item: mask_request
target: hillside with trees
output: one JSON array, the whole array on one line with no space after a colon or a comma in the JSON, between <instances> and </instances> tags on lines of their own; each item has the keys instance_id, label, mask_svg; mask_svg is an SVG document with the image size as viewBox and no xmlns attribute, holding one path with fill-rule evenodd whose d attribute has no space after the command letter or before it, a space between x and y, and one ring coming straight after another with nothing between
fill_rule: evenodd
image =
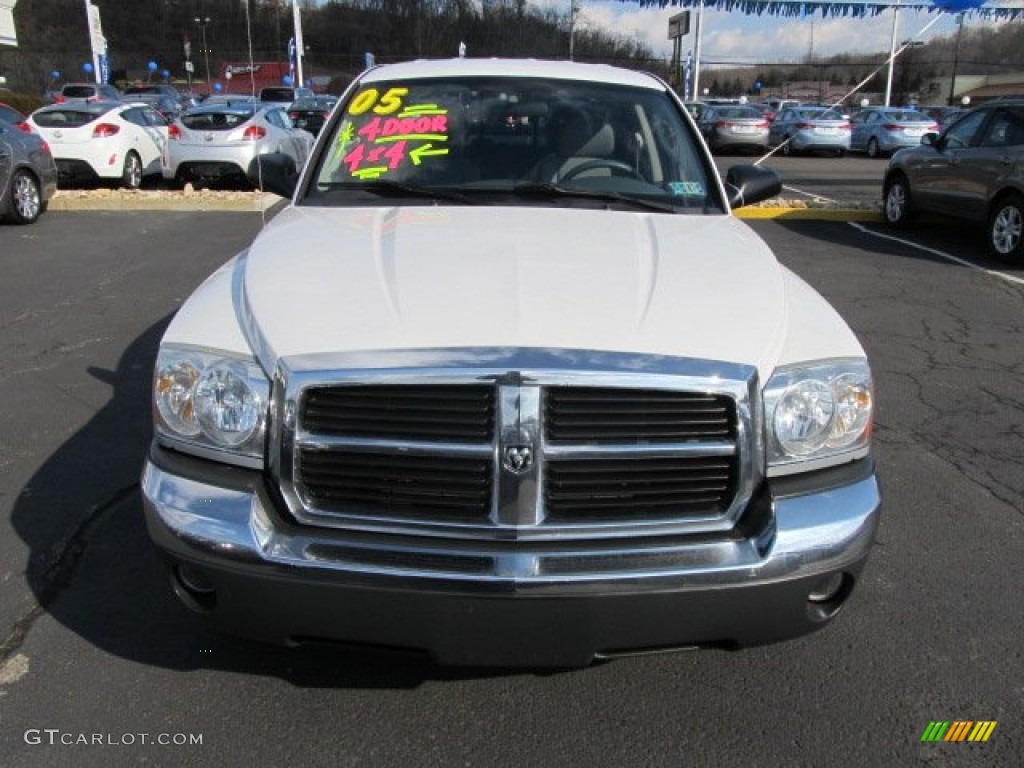
<instances>
[{"instance_id":1,"label":"hillside with trees","mask_svg":"<svg viewBox=\"0 0 1024 768\"><path fill-rule=\"evenodd\" d=\"M456 55L461 41L467 43L469 56L513 56L567 59L569 48L568 2L562 10L541 9L521 0L490 2L485 13L480 0L330 0L318 3L302 1L304 40L307 47L306 72L337 91L363 67L365 52L372 52L378 62ZM210 18L204 29L211 69L218 72L221 62L248 60L251 46L254 61L284 60L293 25L290 0L250 0L231 0L93 0L100 9L115 82L146 77L151 60L175 79L184 79L183 43L189 39L197 75L203 74L203 30L194 20ZM52 71L60 71L62 81L84 79L83 64L91 60L83 0L32 0L19 3L14 10L21 47L0 49L0 74L6 75L9 88L39 94L50 85ZM925 80L950 75L956 58L958 74L985 74L1024 70L1024 25L1020 22L973 28L968 20L958 45L954 34L905 51L897 64L894 85L897 94L911 93ZM767 62L739 67L706 66L701 83L722 97L750 94L756 80L770 89L792 81L817 81L853 87L886 61L887 51L874 54L813 57L797 62ZM600 61L653 71L670 79L669 62L637 39L584 27L575 30L574 59ZM883 90L885 74L883 70L865 90Z\"/></svg>"},{"instance_id":2,"label":"hillside with trees","mask_svg":"<svg viewBox=\"0 0 1024 768\"><path fill-rule=\"evenodd\" d=\"M521 0L493 3L486 12L474 0L333 0L321 3L301 2L307 66L316 74L347 80L362 69L365 52L372 52L378 62L457 55L460 42L466 42L471 56L568 57L568 15L536 8ZM291 5L287 0L251 0L247 17L245 0L92 0L100 9L115 81L146 76L150 60L177 79L184 77L184 41L189 39L197 74L202 73L204 31L195 19L211 19L204 27L212 72L224 61L245 61L250 56L250 34L254 61L285 60L293 27ZM0 72L7 77L9 87L32 92L45 90L52 71L60 71L63 80L84 79L83 64L91 60L83 0L33 0L16 5L15 16L20 48L0 48ZM627 66L647 67L658 63L649 48L635 39L588 29L575 31L575 58L618 62Z\"/></svg>"}]
</instances>

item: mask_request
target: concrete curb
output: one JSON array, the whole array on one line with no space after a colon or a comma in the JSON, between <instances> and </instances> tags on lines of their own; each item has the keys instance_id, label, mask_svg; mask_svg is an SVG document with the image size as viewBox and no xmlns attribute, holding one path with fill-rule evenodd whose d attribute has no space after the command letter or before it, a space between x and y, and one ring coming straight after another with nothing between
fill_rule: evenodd
<instances>
[{"instance_id":1,"label":"concrete curb","mask_svg":"<svg viewBox=\"0 0 1024 768\"><path fill-rule=\"evenodd\" d=\"M60 191L50 200L48 211L266 211L283 199L270 193L205 191L188 193L183 192L110 190Z\"/></svg>"}]
</instances>

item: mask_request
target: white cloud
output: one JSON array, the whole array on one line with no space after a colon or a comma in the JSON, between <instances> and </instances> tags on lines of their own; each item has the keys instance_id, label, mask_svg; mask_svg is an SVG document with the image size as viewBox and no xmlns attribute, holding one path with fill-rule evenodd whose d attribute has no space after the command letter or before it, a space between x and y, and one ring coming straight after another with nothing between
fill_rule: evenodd
<instances>
[{"instance_id":1,"label":"white cloud","mask_svg":"<svg viewBox=\"0 0 1024 768\"><path fill-rule=\"evenodd\" d=\"M840 53L887 52L891 41L893 18L890 12L873 18L835 18L793 19L720 12L707 12L704 19L702 47L703 60L746 61L754 63L769 63L804 59L810 50L813 25L815 56L828 56ZM580 24L623 35L639 37L650 46L655 55L669 57L672 47L667 38L668 19L682 10L677 6L641 8L638 4L613 0L576 0L581 7ZM956 28L953 18L947 14L901 11L898 19L897 40L917 37L923 28L929 27L921 39L927 39L937 34L949 34ZM554 9L567 14L571 0L530 0L535 5ZM684 50L693 46L695 17L689 35L683 39ZM969 25L983 24L978 20L968 20Z\"/></svg>"}]
</instances>

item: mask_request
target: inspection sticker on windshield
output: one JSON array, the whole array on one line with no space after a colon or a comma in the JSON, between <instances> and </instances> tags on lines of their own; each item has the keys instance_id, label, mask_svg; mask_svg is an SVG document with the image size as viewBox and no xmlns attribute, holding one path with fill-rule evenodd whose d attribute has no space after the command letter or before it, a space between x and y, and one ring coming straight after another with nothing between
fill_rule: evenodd
<instances>
[{"instance_id":1,"label":"inspection sticker on windshield","mask_svg":"<svg viewBox=\"0 0 1024 768\"><path fill-rule=\"evenodd\" d=\"M699 182L669 182L668 186L673 194L683 196L703 196L706 194L704 185Z\"/></svg>"}]
</instances>

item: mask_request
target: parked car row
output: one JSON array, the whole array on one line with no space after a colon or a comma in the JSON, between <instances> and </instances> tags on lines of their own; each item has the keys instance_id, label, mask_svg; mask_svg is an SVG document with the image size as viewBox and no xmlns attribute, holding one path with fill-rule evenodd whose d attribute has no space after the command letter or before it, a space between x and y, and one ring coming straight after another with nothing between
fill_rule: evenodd
<instances>
[{"instance_id":1,"label":"parked car row","mask_svg":"<svg viewBox=\"0 0 1024 768\"><path fill-rule=\"evenodd\" d=\"M72 100L43 107L23 121L27 129L38 134L51 147L60 183L110 182L127 189L138 189L146 177L159 176L180 186L188 181L244 180L254 156L278 151L293 157L297 169L304 163L314 138L310 132L293 126L284 105L235 99L193 107L171 120L149 102Z\"/></svg>"},{"instance_id":2,"label":"parked car row","mask_svg":"<svg viewBox=\"0 0 1024 768\"><path fill-rule=\"evenodd\" d=\"M813 152L822 152L842 157L851 151L863 152L872 157L887 156L904 147L917 145L926 133L935 133L964 110L945 110L931 114L909 108L877 107L862 108L851 116L835 106L807 105L791 100L777 100L771 103L757 104L690 102L685 105L698 124L710 148L716 152L744 149L762 152L774 147L784 155Z\"/></svg>"}]
</instances>

